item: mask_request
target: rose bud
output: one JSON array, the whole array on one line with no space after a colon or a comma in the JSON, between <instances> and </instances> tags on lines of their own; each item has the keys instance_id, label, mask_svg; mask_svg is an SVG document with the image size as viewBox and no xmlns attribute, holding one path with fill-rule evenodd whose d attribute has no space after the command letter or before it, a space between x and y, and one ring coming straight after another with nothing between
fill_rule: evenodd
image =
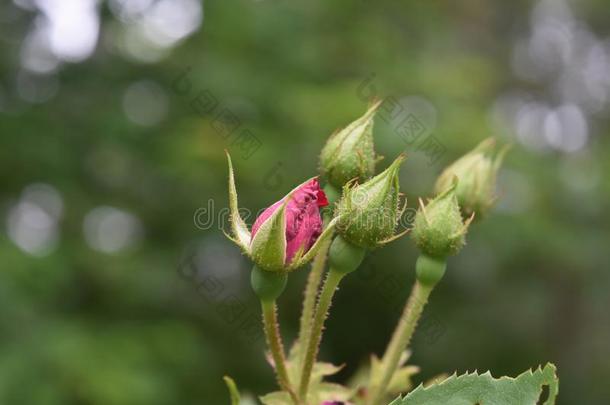
<instances>
[{"instance_id":1,"label":"rose bud","mask_svg":"<svg viewBox=\"0 0 610 405\"><path fill-rule=\"evenodd\" d=\"M431 200L425 205L420 198L420 208L416 214L412 230L412 237L420 250L427 256L438 258L445 258L458 252L465 243L465 237L468 227L474 216L474 214L463 223L456 195L457 179L451 187Z\"/></svg>"},{"instance_id":2,"label":"rose bud","mask_svg":"<svg viewBox=\"0 0 610 405\"><path fill-rule=\"evenodd\" d=\"M344 128L331 135L323 149L320 156L320 170L325 179L339 191L349 181L356 178L363 182L370 178L374 173L376 159L373 142L373 132L374 116L382 101L377 101L369 108L365 114Z\"/></svg>"},{"instance_id":3,"label":"rose bud","mask_svg":"<svg viewBox=\"0 0 610 405\"><path fill-rule=\"evenodd\" d=\"M294 189L286 196L266 209L254 222L251 233L238 212L237 194L235 186L233 169L230 157L227 152L229 168L229 193L232 235L226 235L235 242L262 270L287 272L301 266L313 258L322 241L330 236L337 220L333 220L323 231L320 213L320 207L328 205L325 194L320 188L317 178L311 178Z\"/></svg>"},{"instance_id":4,"label":"rose bud","mask_svg":"<svg viewBox=\"0 0 610 405\"><path fill-rule=\"evenodd\" d=\"M455 193L464 217L468 217L476 212L478 218L484 217L496 201L495 193L497 172L508 149L505 147L494 156L495 141L490 138L481 142L477 147L454 162L443 171L437 180L435 187L435 193L441 193L453 186L453 178L457 177L459 181Z\"/></svg>"},{"instance_id":5,"label":"rose bud","mask_svg":"<svg viewBox=\"0 0 610 405\"><path fill-rule=\"evenodd\" d=\"M337 231L347 242L362 248L372 249L402 236L404 233L398 235L394 234L398 221L404 210L406 203L400 208L399 203L400 197L398 175L400 166L405 159L404 155L400 155L386 170L364 183L359 185L349 183L344 186L343 196L338 205L337 211L338 215Z\"/></svg>"}]
</instances>

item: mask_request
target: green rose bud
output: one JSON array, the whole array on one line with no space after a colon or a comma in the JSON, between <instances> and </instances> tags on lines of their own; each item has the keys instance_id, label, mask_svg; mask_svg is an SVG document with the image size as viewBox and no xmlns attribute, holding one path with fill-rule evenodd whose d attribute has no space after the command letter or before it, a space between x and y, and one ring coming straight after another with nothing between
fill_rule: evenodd
<instances>
[{"instance_id":1,"label":"green rose bud","mask_svg":"<svg viewBox=\"0 0 610 405\"><path fill-rule=\"evenodd\" d=\"M495 193L497 172L508 149L504 148L494 156L495 142L492 137L481 142L478 146L446 168L439 177L435 185L435 193L441 193L451 187L455 176L459 181L455 192L464 217L468 217L476 212L478 218L483 217L490 209L496 200Z\"/></svg>"},{"instance_id":2,"label":"green rose bud","mask_svg":"<svg viewBox=\"0 0 610 405\"><path fill-rule=\"evenodd\" d=\"M404 155L400 155L386 170L368 181L360 185L346 184L343 190L343 196L338 204L337 211L338 216L337 231L348 243L364 248L374 248L402 236L406 231L398 235L394 234L398 221L404 210L406 202L401 209L398 204L400 199L398 173L400 166L405 159Z\"/></svg>"},{"instance_id":3,"label":"green rose bud","mask_svg":"<svg viewBox=\"0 0 610 405\"><path fill-rule=\"evenodd\" d=\"M429 201L426 206L420 198L420 208L416 214L412 231L412 236L419 249L425 254L432 257L446 258L448 256L455 254L462 248L465 243L465 235L473 216L463 223L456 195L457 181L450 188Z\"/></svg>"},{"instance_id":4,"label":"green rose bud","mask_svg":"<svg viewBox=\"0 0 610 405\"><path fill-rule=\"evenodd\" d=\"M371 106L364 115L353 122L343 129L336 132L329 138L320 155L320 171L330 184L339 189L349 181L357 177L362 182L373 176L376 160L373 142L373 132L374 115L382 101L378 101Z\"/></svg>"}]
</instances>

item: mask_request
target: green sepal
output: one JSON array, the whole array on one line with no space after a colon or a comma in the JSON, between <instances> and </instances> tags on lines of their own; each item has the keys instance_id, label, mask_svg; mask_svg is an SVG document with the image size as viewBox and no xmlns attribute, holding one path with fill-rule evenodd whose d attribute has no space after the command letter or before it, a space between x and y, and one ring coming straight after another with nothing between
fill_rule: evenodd
<instances>
[{"instance_id":1,"label":"green sepal","mask_svg":"<svg viewBox=\"0 0 610 405\"><path fill-rule=\"evenodd\" d=\"M228 182L229 194L230 220L232 234L227 236L241 248L246 254L250 254L250 246L251 234L245 222L239 213L237 195L234 177L234 172L231 158L228 152L226 152L229 170L229 178Z\"/></svg>"},{"instance_id":2,"label":"green sepal","mask_svg":"<svg viewBox=\"0 0 610 405\"><path fill-rule=\"evenodd\" d=\"M269 271L285 271L286 267L285 263L286 247L287 243L285 234L286 230L285 218L285 214L288 198L286 198L279 208L274 211L271 216L264 221L260 226L251 242L250 249L252 260L263 269Z\"/></svg>"},{"instance_id":3,"label":"green sepal","mask_svg":"<svg viewBox=\"0 0 610 405\"><path fill-rule=\"evenodd\" d=\"M240 405L240 395L236 385L234 381L231 377L227 376L224 376L223 379L230 393L231 405Z\"/></svg>"},{"instance_id":4,"label":"green sepal","mask_svg":"<svg viewBox=\"0 0 610 405\"><path fill-rule=\"evenodd\" d=\"M309 250L304 254L302 254L302 251L298 251L293 258L290 264L286 267L288 271L291 271L302 266L312 260L315 256L323 244L323 242L332 236L339 220L339 217L335 217L324 229L323 231Z\"/></svg>"}]
</instances>

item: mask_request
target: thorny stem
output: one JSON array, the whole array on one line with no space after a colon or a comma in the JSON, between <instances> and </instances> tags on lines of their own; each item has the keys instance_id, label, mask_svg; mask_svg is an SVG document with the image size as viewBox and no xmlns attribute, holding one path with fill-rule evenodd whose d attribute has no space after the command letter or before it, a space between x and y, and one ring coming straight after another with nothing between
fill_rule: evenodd
<instances>
[{"instance_id":1,"label":"thorny stem","mask_svg":"<svg viewBox=\"0 0 610 405\"><path fill-rule=\"evenodd\" d=\"M321 246L312 263L311 271L308 276L304 294L303 308L300 320L299 332L297 341L299 345L298 356L298 365L302 365L305 357L305 349L308 344L308 340L313 319L316 300L320 287L328 253L333 238L328 238ZM329 183L325 185L324 190L329 202L329 208L333 205L340 196L340 192L332 185ZM322 212L324 224L326 227L332 218L332 212L328 209Z\"/></svg>"},{"instance_id":2,"label":"thorny stem","mask_svg":"<svg viewBox=\"0 0 610 405\"><path fill-rule=\"evenodd\" d=\"M311 374L315 360L317 356L325 321L335 292L340 282L346 273L336 271L332 268L330 268L319 297L318 303L316 307L312 325L307 343L307 347L304 360L302 367L301 378L299 388L299 397L303 402L307 403L307 396Z\"/></svg>"},{"instance_id":3,"label":"thorny stem","mask_svg":"<svg viewBox=\"0 0 610 405\"><path fill-rule=\"evenodd\" d=\"M409 343L433 287L425 287L416 280L407 303L389 344L382 359L382 376L379 384L371 388L370 404L373 405L379 404L384 395L392 377L397 369L401 355Z\"/></svg>"},{"instance_id":4,"label":"thorny stem","mask_svg":"<svg viewBox=\"0 0 610 405\"><path fill-rule=\"evenodd\" d=\"M416 265L416 273L417 277L403 312L381 361L381 379L372 383L368 405L379 405L385 395L389 384L399 365L401 355L407 347L412 337L418 322L428 301L429 297L435 286L442 278L444 274L446 263L445 259L435 259L422 254L418 259Z\"/></svg>"},{"instance_id":5,"label":"thorny stem","mask_svg":"<svg viewBox=\"0 0 610 405\"><path fill-rule=\"evenodd\" d=\"M321 283L329 247L332 240L330 238L323 243L313 261L311 270L308 276L307 282L304 294L304 298L302 314L300 320L300 325L298 341L299 343L299 364L303 364L305 353L305 349L308 344L309 333L312 324L316 298Z\"/></svg>"},{"instance_id":6,"label":"thorny stem","mask_svg":"<svg viewBox=\"0 0 610 405\"><path fill-rule=\"evenodd\" d=\"M278 383L283 390L287 391L295 404L300 404L290 382L287 370L284 350L279 330L279 326L277 317L275 301L261 300L264 329L267 341L275 366L276 375Z\"/></svg>"}]
</instances>

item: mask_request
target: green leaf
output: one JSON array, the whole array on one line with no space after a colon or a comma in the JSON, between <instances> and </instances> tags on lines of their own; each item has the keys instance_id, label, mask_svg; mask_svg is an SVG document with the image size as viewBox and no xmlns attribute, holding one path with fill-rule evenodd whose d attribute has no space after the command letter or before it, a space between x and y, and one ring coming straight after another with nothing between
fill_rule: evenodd
<instances>
[{"instance_id":1,"label":"green leaf","mask_svg":"<svg viewBox=\"0 0 610 405\"><path fill-rule=\"evenodd\" d=\"M419 372L419 367L415 366L408 366L397 369L394 374L388 386L387 391L395 395L399 393L406 392L410 391L413 386L412 382L411 377Z\"/></svg>"},{"instance_id":2,"label":"green leaf","mask_svg":"<svg viewBox=\"0 0 610 405\"><path fill-rule=\"evenodd\" d=\"M229 391L231 400L231 405L239 405L240 403L240 396L236 385L233 379L227 376L224 376L223 379Z\"/></svg>"},{"instance_id":3,"label":"green leaf","mask_svg":"<svg viewBox=\"0 0 610 405\"><path fill-rule=\"evenodd\" d=\"M383 370L381 360L375 355L371 355L369 364L362 366L350 381L348 386L360 393L360 399L364 401L367 392L369 393L374 387L378 387L381 381ZM410 391L413 387L412 376L419 372L419 367L414 365L406 365L411 355L411 350L405 350L401 355L398 364L398 368L392 377L386 390L387 394L384 398L392 398L399 394Z\"/></svg>"},{"instance_id":4,"label":"green leaf","mask_svg":"<svg viewBox=\"0 0 610 405\"><path fill-rule=\"evenodd\" d=\"M259 398L261 402L265 405L291 405L292 401L288 393L283 391L277 391L264 395Z\"/></svg>"},{"instance_id":5,"label":"green leaf","mask_svg":"<svg viewBox=\"0 0 610 405\"><path fill-rule=\"evenodd\" d=\"M354 395L353 391L345 387L338 384L332 383L322 383L317 386L316 391L313 396L316 403L321 403L325 401L343 402L347 401Z\"/></svg>"},{"instance_id":6,"label":"green leaf","mask_svg":"<svg viewBox=\"0 0 610 405\"><path fill-rule=\"evenodd\" d=\"M354 394L354 390L345 387L338 384L323 382L323 378L338 373L344 366L336 366L330 363L316 362L313 367L308 396L309 402L316 405L320 404L325 401L347 401L352 398ZM284 391L276 391L260 397L261 402L265 405L294 405L288 393ZM288 362L288 371L292 381L297 381L298 371L295 363Z\"/></svg>"},{"instance_id":7,"label":"green leaf","mask_svg":"<svg viewBox=\"0 0 610 405\"><path fill-rule=\"evenodd\" d=\"M322 381L324 377L336 374L342 369L343 369L344 365L337 366L331 363L323 362L316 362L313 367L311 379L315 381Z\"/></svg>"},{"instance_id":8,"label":"green leaf","mask_svg":"<svg viewBox=\"0 0 610 405\"><path fill-rule=\"evenodd\" d=\"M316 384L314 388L309 390L308 399L308 403L317 405L327 401L345 402L351 399L354 395L354 391L338 384L332 383L323 383L325 382ZM293 405L293 402L287 392L283 391L277 391L265 395L259 398L264 405Z\"/></svg>"},{"instance_id":9,"label":"green leaf","mask_svg":"<svg viewBox=\"0 0 610 405\"><path fill-rule=\"evenodd\" d=\"M559 383L556 374L556 367L549 362L544 368L539 368L534 371L529 370L515 378L503 377L496 379L488 372L481 375L477 373L469 373L458 376L455 374L441 382L425 387L421 385L404 397L395 399L390 405L417 405L421 404L466 405L485 405L489 404L498 405L535 405L539 402L544 386L548 386L548 397L543 405L554 405Z\"/></svg>"}]
</instances>

